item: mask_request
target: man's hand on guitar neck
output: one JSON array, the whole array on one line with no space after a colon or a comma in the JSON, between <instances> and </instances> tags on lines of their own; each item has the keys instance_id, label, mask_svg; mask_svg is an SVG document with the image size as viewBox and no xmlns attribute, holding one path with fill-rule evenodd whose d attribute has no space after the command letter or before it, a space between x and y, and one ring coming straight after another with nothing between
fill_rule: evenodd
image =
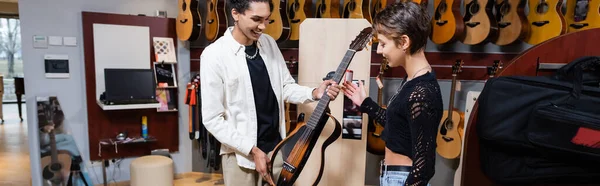
<instances>
[{"instance_id":1,"label":"man's hand on guitar neck","mask_svg":"<svg viewBox=\"0 0 600 186\"><path fill-rule=\"evenodd\" d=\"M250 155L254 157L253 158L256 166L256 170L261 177L265 180L271 185L275 185L273 181L272 177L269 171L272 168L267 166L270 165L270 158L260 149L255 146L251 149Z\"/></svg>"}]
</instances>

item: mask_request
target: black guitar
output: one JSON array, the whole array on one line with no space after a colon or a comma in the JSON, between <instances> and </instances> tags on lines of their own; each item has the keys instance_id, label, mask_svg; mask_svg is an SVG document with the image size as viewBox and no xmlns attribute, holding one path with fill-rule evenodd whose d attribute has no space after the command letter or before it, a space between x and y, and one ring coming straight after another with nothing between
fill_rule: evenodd
<instances>
[{"instance_id":1,"label":"black guitar","mask_svg":"<svg viewBox=\"0 0 600 186\"><path fill-rule=\"evenodd\" d=\"M321 154L320 165L318 176L314 183L319 183L323 172L325 153L325 149L333 142L341 136L341 125L328 113L326 113L326 109L330 101L330 98L325 91L317 106L311 115L309 121L305 122L302 118L298 118L298 125L295 130L291 132L289 136L282 140L275 148L273 152L274 156L271 157L271 167L276 158L281 158L283 161L283 168L277 181L277 186L292 186L302 171L314 147L318 144L322 145L320 150ZM360 32L356 39L352 41L349 48L344 56L333 77L334 81L339 84L341 80L356 52L361 51L372 40L373 32L373 27L367 27ZM319 137L323 131L325 125L330 117L337 123L333 132L329 134L326 140L319 140Z\"/></svg>"}]
</instances>

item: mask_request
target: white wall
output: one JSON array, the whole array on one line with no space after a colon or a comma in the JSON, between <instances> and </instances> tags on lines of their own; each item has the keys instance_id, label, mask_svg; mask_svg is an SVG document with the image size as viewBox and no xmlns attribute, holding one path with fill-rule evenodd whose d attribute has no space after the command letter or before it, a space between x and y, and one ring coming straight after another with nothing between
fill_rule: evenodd
<instances>
[{"instance_id":1,"label":"white wall","mask_svg":"<svg viewBox=\"0 0 600 186\"><path fill-rule=\"evenodd\" d=\"M83 159L89 164L88 129L85 94L86 90L84 68L84 62L82 34L81 11L87 11L135 15L142 14L153 16L156 10L166 10L169 17L177 17L177 0L42 0L19 0L19 12L21 21L22 47L23 54L27 110L29 145L33 186L41 185L40 159L35 100L36 96L57 95L65 114L65 123L75 139ZM191 171L191 143L186 134L187 130L184 126L187 120L187 109L180 109L179 146L179 152L172 154L175 164L175 171L179 173ZM70 59L70 79L46 79L44 75L43 54L67 54ZM68 36L77 37L78 47L50 46L46 49L33 49L32 39L33 35L58 36ZM178 46L178 72L185 72L182 74L178 73L180 87L184 87L189 77L189 51L183 43L179 42ZM88 172L94 183L97 184L102 181L102 171L99 163L93 167L88 165ZM129 164L132 159L130 158L123 161L117 181L129 179ZM111 180L112 167L106 172ZM180 90L179 97L183 97L185 92ZM183 105L183 99L179 99L179 105Z\"/></svg>"}]
</instances>

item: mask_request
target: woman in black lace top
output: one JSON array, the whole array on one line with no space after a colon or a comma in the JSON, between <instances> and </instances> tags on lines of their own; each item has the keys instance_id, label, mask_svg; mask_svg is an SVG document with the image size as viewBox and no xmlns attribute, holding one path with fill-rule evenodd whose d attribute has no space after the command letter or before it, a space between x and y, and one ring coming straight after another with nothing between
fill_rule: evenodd
<instances>
[{"instance_id":1,"label":"woman in black lace top","mask_svg":"<svg viewBox=\"0 0 600 186\"><path fill-rule=\"evenodd\" d=\"M382 162L380 182L382 186L391 185L428 185L429 181L433 176L435 171L436 141L436 131L442 116L443 106L439 85L425 56L424 51L430 31L430 19L425 9L413 2L402 2L387 7L374 17L374 24L379 42L377 52L387 59L389 67L403 67L407 74L396 93L390 99L386 110L366 95L362 82L357 86L349 82L344 83L344 93L356 104L360 106L362 112L376 118L378 122L384 124L384 130L381 137L386 142L385 158Z\"/></svg>"}]
</instances>

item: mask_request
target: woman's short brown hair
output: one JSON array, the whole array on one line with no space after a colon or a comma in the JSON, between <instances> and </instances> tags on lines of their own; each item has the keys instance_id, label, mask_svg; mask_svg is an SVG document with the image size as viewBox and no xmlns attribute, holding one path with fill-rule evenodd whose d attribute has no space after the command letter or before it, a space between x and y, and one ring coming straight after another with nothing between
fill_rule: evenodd
<instances>
[{"instance_id":1,"label":"woman's short brown hair","mask_svg":"<svg viewBox=\"0 0 600 186\"><path fill-rule=\"evenodd\" d=\"M407 35L413 43L409 47L409 52L411 55L424 48L425 48L431 29L430 17L427 12L425 7L413 2L409 1L407 2L400 2L388 6L375 16L373 25L378 34L382 34L394 40L396 45L400 45L400 37L403 35Z\"/></svg>"}]
</instances>

